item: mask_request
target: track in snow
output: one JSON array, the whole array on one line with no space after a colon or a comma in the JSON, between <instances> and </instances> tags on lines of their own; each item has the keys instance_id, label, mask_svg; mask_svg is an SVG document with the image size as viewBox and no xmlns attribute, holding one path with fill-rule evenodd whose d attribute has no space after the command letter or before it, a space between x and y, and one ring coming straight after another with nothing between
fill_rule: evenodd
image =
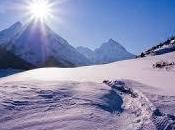
<instances>
[{"instance_id":1,"label":"track in snow","mask_svg":"<svg viewBox=\"0 0 175 130\"><path fill-rule=\"evenodd\" d=\"M113 89L123 97L124 104L124 111L128 111L131 113L135 113L136 117L132 120L136 120L137 123L141 125L137 127L139 130L142 129L147 130L147 129L151 130L155 129L156 130L175 130L175 116L170 114L167 114L160 112L160 110L153 105L149 100L141 91L134 89L128 87L125 83L126 82L118 81L109 81L107 80L103 82Z\"/></svg>"}]
</instances>

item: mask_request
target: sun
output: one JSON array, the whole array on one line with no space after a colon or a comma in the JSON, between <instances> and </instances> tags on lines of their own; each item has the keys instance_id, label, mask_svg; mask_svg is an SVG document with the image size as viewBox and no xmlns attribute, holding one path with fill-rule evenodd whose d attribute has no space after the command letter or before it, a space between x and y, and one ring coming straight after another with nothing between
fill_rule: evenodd
<instances>
[{"instance_id":1,"label":"sun","mask_svg":"<svg viewBox=\"0 0 175 130\"><path fill-rule=\"evenodd\" d=\"M50 16L51 18L52 12L52 4L48 2L50 1L47 0L33 0L28 6L28 11L32 19L40 20L41 21L45 21L49 19Z\"/></svg>"}]
</instances>

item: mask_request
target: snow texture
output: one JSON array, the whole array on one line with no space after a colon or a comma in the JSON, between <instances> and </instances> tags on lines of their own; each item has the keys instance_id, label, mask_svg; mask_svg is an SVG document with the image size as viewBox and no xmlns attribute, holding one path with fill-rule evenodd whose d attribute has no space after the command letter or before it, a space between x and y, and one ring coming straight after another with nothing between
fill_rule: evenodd
<instances>
[{"instance_id":1,"label":"snow texture","mask_svg":"<svg viewBox=\"0 0 175 130\"><path fill-rule=\"evenodd\" d=\"M47 130L45 129L53 130L62 129L67 130L71 129L75 130L79 129L92 130L100 129L98 130L114 130L118 129L123 130L169 130L174 129L175 116L171 114L167 114L161 111L152 104L148 98L139 90L135 88L135 83L132 81L111 81L106 80L104 84L100 83L88 82L81 83L77 82L46 82L42 81L24 82L10 82L1 84L0 98L1 96L0 105L0 126L1 130ZM128 82L130 82L130 86L126 86ZM147 89L147 86L144 88Z\"/></svg>"}]
</instances>

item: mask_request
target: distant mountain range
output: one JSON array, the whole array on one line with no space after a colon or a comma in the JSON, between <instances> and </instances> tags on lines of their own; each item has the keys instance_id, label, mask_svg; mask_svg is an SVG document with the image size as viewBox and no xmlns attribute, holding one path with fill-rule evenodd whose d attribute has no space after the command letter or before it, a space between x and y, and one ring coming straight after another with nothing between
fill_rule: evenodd
<instances>
[{"instance_id":1,"label":"distant mountain range","mask_svg":"<svg viewBox=\"0 0 175 130\"><path fill-rule=\"evenodd\" d=\"M38 21L33 21L26 25L22 25L19 21L10 27L0 32L0 48L3 53L3 57L1 53L0 63L1 62L0 68L9 68L9 67L21 69L28 69L42 67L73 67L89 65L96 64L102 64L127 59L134 58L134 55L130 53L122 46L118 43L111 39L107 42L102 44L100 48L98 48L93 51L85 47L81 47L75 48L72 46L65 40L57 34L50 29L47 25ZM9 58L3 59L4 55Z\"/></svg>"},{"instance_id":2,"label":"distant mountain range","mask_svg":"<svg viewBox=\"0 0 175 130\"><path fill-rule=\"evenodd\" d=\"M120 44L112 39L109 39L108 41L104 43L98 48L94 50L88 49L90 48L79 46L81 47L77 47L77 50L82 54L86 56L86 58L87 58L94 64L104 64L113 62L123 60L134 58L135 58L135 55L134 55L129 52Z\"/></svg>"}]
</instances>

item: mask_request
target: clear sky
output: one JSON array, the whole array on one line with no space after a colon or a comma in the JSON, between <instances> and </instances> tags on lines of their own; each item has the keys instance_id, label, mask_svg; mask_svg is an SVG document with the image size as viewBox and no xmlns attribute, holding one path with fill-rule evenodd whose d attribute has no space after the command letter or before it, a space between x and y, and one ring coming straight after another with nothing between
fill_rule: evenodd
<instances>
[{"instance_id":1,"label":"clear sky","mask_svg":"<svg viewBox=\"0 0 175 130\"><path fill-rule=\"evenodd\" d=\"M92 48L99 47L101 43L106 41L111 38L119 42L130 51L136 54L152 46L153 45L162 41L174 34L175 34L175 0L55 0L56 2L60 1L54 7L55 15L55 19L50 19L48 23L52 29L64 38L71 44L75 46L86 46ZM0 30L6 28L17 21L22 21L24 24L27 18L25 16L25 11L20 8L24 8L24 4L27 0L4 0L0 0ZM49 1L54 2L54 0Z\"/></svg>"}]
</instances>

